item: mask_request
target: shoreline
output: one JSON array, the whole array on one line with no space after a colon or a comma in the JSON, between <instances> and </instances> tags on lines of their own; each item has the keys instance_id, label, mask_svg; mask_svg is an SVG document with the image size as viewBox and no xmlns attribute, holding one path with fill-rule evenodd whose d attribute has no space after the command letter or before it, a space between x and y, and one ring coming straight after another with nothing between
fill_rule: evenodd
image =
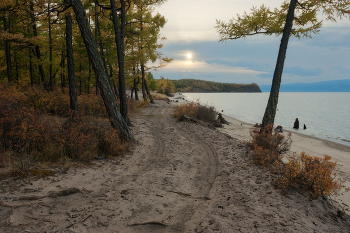
<instances>
[{"instance_id":1,"label":"shoreline","mask_svg":"<svg viewBox=\"0 0 350 233\"><path fill-rule=\"evenodd\" d=\"M350 137L347 125L342 126L338 120L336 123L330 123L332 118L328 116L323 117L324 111L318 111L314 118L308 112L308 108L303 109L303 108L297 110L298 114L291 110L285 107L281 108L281 112L277 112L275 123L276 125L280 125L286 130L303 134L334 142L348 146L350 146ZM234 118L236 118L251 124L260 123L262 118L262 114L266 109L262 107L267 104L268 93L265 93L264 97L260 97L256 96L251 98L247 93L242 93L241 97L235 92L231 99L230 95L223 95L223 93L215 93L211 96L206 93L180 93L187 97L189 101L199 101L204 104L215 106L218 111L224 110L224 114ZM297 116L301 121L301 127L299 130L293 129L293 123ZM285 93L286 95L281 96L281 103L285 105L287 102L288 93ZM301 100L299 99L293 100L291 106L296 107L296 103ZM302 130L303 123L310 127L306 130ZM234 106L230 106L229 102L233 100L237 102ZM340 117L339 112L334 119L342 119L345 117ZM241 101L241 98L244 98L247 97L247 101ZM309 97L314 101L316 99ZM293 118L289 116L295 116Z\"/></svg>"},{"instance_id":2,"label":"shoreline","mask_svg":"<svg viewBox=\"0 0 350 233\"><path fill-rule=\"evenodd\" d=\"M284 154L286 157L291 156L295 153L299 155L302 151L311 156L322 157L326 154L332 157L332 160L337 162L337 166L335 170L337 177L343 180L346 180L344 184L346 187L350 187L350 161L349 157L350 153L350 146L325 139L289 130L283 130L285 135L291 133L292 144L290 150ZM226 114L222 114L225 119L231 124L227 125L223 125L223 128L217 128L217 130L234 138L243 142L250 140L250 130L255 124L248 123L227 115ZM350 193L342 189L338 195L333 195L332 198L338 202L344 209L347 214L350 214ZM179 100L178 104L184 103L190 101L185 99L176 99L184 96L177 93L171 99Z\"/></svg>"}]
</instances>

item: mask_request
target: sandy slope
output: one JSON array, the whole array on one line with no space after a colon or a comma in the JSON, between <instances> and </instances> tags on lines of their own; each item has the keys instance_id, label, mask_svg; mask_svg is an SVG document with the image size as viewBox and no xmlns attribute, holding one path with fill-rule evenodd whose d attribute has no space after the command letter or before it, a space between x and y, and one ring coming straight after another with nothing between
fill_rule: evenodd
<instances>
[{"instance_id":1,"label":"sandy slope","mask_svg":"<svg viewBox=\"0 0 350 233\"><path fill-rule=\"evenodd\" d=\"M20 180L8 179L0 182L0 232L117 232L121 233L136 232L290 232L350 232L348 216L340 214L326 202L320 199L311 201L306 197L299 194L282 194L271 186L269 175L249 162L243 142L214 130L190 123L177 122L172 118L173 106L163 101L156 101L156 104L142 110L142 114L133 120L134 125L133 132L138 143L129 154L122 158L98 161L91 167L71 169L66 173L59 173L53 177L35 180Z\"/></svg>"},{"instance_id":2,"label":"sandy slope","mask_svg":"<svg viewBox=\"0 0 350 233\"><path fill-rule=\"evenodd\" d=\"M300 152L304 152L312 156L323 157L324 154L330 155L332 157L332 161L337 161L336 173L339 178L346 181L344 184L346 187L350 187L350 147L348 146L325 140L296 132L297 130L292 131L288 131L284 132L285 136L290 132L292 141L291 149L284 156L292 156L293 153L300 154ZM225 116L225 118L231 123L218 130L240 140L249 141L250 139L249 132L254 125L243 122L231 117ZM350 214L350 192L346 192L344 189L337 195L332 196L332 199L336 200L340 206L344 209L347 214ZM303 129L298 131L303 132Z\"/></svg>"}]
</instances>

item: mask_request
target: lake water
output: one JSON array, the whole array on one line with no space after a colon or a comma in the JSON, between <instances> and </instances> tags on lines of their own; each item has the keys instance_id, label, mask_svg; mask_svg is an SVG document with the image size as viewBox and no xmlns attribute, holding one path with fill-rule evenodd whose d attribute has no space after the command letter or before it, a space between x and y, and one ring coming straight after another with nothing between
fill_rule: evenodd
<instances>
[{"instance_id":1,"label":"lake water","mask_svg":"<svg viewBox=\"0 0 350 233\"><path fill-rule=\"evenodd\" d=\"M311 92L313 93L282 92L279 96L278 109L275 120L275 125L281 125L285 129L329 140L338 142L343 144L350 145L350 92L334 93L323 92L319 93ZM198 101L203 104L214 106L218 112L225 111L222 113L248 123L261 123L267 103L269 97L269 93L181 93L189 100L194 101ZM296 117L299 119L300 129L296 130L292 128ZM308 129L302 130L303 124L305 124Z\"/></svg>"}]
</instances>

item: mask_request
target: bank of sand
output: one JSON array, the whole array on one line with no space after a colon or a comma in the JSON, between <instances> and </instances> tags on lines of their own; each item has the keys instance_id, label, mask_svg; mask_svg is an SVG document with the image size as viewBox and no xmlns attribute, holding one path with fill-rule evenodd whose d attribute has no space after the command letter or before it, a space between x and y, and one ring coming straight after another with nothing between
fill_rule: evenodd
<instances>
[{"instance_id":1,"label":"bank of sand","mask_svg":"<svg viewBox=\"0 0 350 233\"><path fill-rule=\"evenodd\" d=\"M335 172L338 178L345 180L344 186L350 187L350 146L314 137L297 132L294 131L284 130L284 135L287 136L288 132L292 134L291 138L292 142L290 150L285 155L286 157L291 156L295 153L299 155L301 151L312 156L322 157L326 154L332 157L332 161L337 161L337 166ZM230 124L218 129L221 132L231 136L238 140L246 142L250 140L250 131L254 125L249 123L244 122L224 114L226 110L223 110L223 116ZM333 195L332 199L336 200L341 207L348 214L350 214L350 192L346 192L344 188L338 195ZM178 100L178 104L184 103L188 101L180 94L176 93L172 100Z\"/></svg>"},{"instance_id":2,"label":"bank of sand","mask_svg":"<svg viewBox=\"0 0 350 233\"><path fill-rule=\"evenodd\" d=\"M326 154L332 157L332 161L337 161L337 166L335 172L338 177L346 181L344 184L345 186L350 187L350 146L345 145L322 139L315 137L310 136L300 133L292 131L284 130L284 135L287 136L287 133L291 133L292 144L290 150L284 156L291 156L295 153L300 154L300 152L304 152L312 156L322 157ZM250 131L254 125L239 120L228 116L223 114L224 117L230 124L218 129L219 131L227 134L238 140L245 141L250 141ZM344 209L347 214L350 214L350 192L346 192L343 190L337 195L332 196Z\"/></svg>"},{"instance_id":3,"label":"bank of sand","mask_svg":"<svg viewBox=\"0 0 350 233\"><path fill-rule=\"evenodd\" d=\"M125 156L112 159L94 161L94 165L79 167L73 167L68 170L56 170L55 176L40 178L17 179L11 178L0 180L0 232L12 233L23 232L87 233L92 232L145 233L224 232L349 232L350 220L348 215L343 214L323 199L310 200L308 196L297 193L283 193L271 185L271 178L268 172L252 164L247 156L244 141L247 137L250 126L231 119L232 124L223 129L233 137L197 124L176 121L172 116L176 102L156 101L154 104L140 110L140 114L131 117L134 126L132 130L137 142Z\"/></svg>"}]
</instances>

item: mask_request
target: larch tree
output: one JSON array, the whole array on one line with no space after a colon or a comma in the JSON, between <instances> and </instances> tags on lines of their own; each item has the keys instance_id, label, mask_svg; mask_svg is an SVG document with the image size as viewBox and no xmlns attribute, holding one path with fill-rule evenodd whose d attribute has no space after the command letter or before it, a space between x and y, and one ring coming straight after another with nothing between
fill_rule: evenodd
<instances>
[{"instance_id":1,"label":"larch tree","mask_svg":"<svg viewBox=\"0 0 350 233\"><path fill-rule=\"evenodd\" d=\"M69 86L70 106L70 108L74 111L78 111L78 106L77 95L75 78L75 74L74 61L73 55L72 34L72 18L70 14L71 13L67 13L65 19L66 17L66 38L67 58L68 74Z\"/></svg>"},{"instance_id":2,"label":"larch tree","mask_svg":"<svg viewBox=\"0 0 350 233\"><path fill-rule=\"evenodd\" d=\"M120 13L118 16L115 0L110 0L112 15L113 24L114 26L115 40L117 48L118 59L119 79L119 90L120 108L120 112L123 117L125 122L130 126L132 125L130 120L128 116L128 112L126 94L125 80L124 63L124 40L125 36L126 14L126 4L125 0L120 0ZM119 23L120 20L120 25Z\"/></svg>"},{"instance_id":3,"label":"larch tree","mask_svg":"<svg viewBox=\"0 0 350 233\"><path fill-rule=\"evenodd\" d=\"M5 40L4 43L6 58L7 72L8 82L12 82L12 66L11 59L10 44L8 40ZM3 18L4 28L5 33L9 28L7 21L7 18L4 14Z\"/></svg>"},{"instance_id":4,"label":"larch tree","mask_svg":"<svg viewBox=\"0 0 350 233\"><path fill-rule=\"evenodd\" d=\"M41 79L41 81L46 89L47 88L47 84L45 76L45 72L42 63L41 50L38 44L35 47L35 53L38 61L40 62L38 66ZM33 36L37 38L38 34L36 18L34 6L34 0L30 1L30 9L31 21L33 32Z\"/></svg>"},{"instance_id":5,"label":"larch tree","mask_svg":"<svg viewBox=\"0 0 350 233\"><path fill-rule=\"evenodd\" d=\"M216 28L220 36L220 41L233 40L246 37L252 35L262 34L269 35L282 35L278 56L272 81L272 84L269 98L262 122L261 130L270 124L274 124L278 101L279 92L288 43L290 37L294 36L298 38L305 37L310 37L314 33L318 33L322 25L322 21L317 18L317 13L321 12L325 15L327 20L336 21L336 17L348 17L350 12L350 0L291 0L283 3L280 9L271 10L263 5L259 8L253 7L252 12L248 14L238 15L227 23L223 21L217 20Z\"/></svg>"},{"instance_id":6,"label":"larch tree","mask_svg":"<svg viewBox=\"0 0 350 233\"><path fill-rule=\"evenodd\" d=\"M73 7L75 14L76 20L78 23L81 33L85 45L95 73L98 77L98 83L104 103L112 125L112 127L118 129L120 134L123 139L131 139L133 138L126 123L117 108L115 96L108 82L108 76L104 68L103 62L101 56L98 51L98 46L96 41L94 38L81 0L66 0L66 2L70 3Z\"/></svg>"},{"instance_id":7,"label":"larch tree","mask_svg":"<svg viewBox=\"0 0 350 233\"><path fill-rule=\"evenodd\" d=\"M139 23L138 36L139 34L138 43L138 54L137 58L139 61L141 70L142 88L143 98L146 99L146 92L152 104L154 102L151 95L147 85L146 76L146 71L153 68L159 68L164 66L172 61L172 59L162 56L163 54L158 51L163 45L159 43L159 40L163 40L166 38L160 38L160 29L163 28L166 22L165 18L159 14L152 14L154 6L158 6L164 3L166 0L139 0L134 2L137 8L137 11L135 15L135 20ZM154 62L158 61L159 63L157 67L147 67L147 63L150 62L154 63Z\"/></svg>"}]
</instances>

